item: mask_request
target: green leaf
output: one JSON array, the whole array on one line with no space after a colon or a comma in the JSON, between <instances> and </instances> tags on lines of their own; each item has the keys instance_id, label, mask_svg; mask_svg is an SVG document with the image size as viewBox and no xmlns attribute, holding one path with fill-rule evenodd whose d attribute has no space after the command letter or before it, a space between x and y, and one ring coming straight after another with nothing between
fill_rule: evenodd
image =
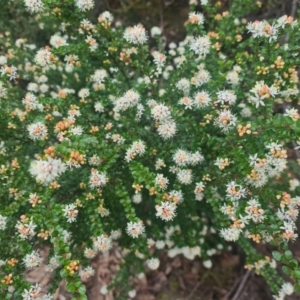
<instances>
[{"instance_id":1,"label":"green leaf","mask_svg":"<svg viewBox=\"0 0 300 300\"><path fill-rule=\"evenodd\" d=\"M273 258L278 261L280 261L282 256L278 251L273 251L272 254Z\"/></svg>"},{"instance_id":2,"label":"green leaf","mask_svg":"<svg viewBox=\"0 0 300 300\"><path fill-rule=\"evenodd\" d=\"M298 267L298 261L295 259L293 259L289 261L288 265L290 268L294 268Z\"/></svg>"},{"instance_id":3,"label":"green leaf","mask_svg":"<svg viewBox=\"0 0 300 300\"><path fill-rule=\"evenodd\" d=\"M292 273L292 270L286 266L284 266L283 265L282 270L285 274L289 274L288 275Z\"/></svg>"},{"instance_id":4,"label":"green leaf","mask_svg":"<svg viewBox=\"0 0 300 300\"><path fill-rule=\"evenodd\" d=\"M294 271L294 275L298 278L300 278L300 269L295 269Z\"/></svg>"},{"instance_id":5,"label":"green leaf","mask_svg":"<svg viewBox=\"0 0 300 300\"><path fill-rule=\"evenodd\" d=\"M300 284L295 284L294 286L294 290L296 293L300 293Z\"/></svg>"},{"instance_id":6,"label":"green leaf","mask_svg":"<svg viewBox=\"0 0 300 300\"><path fill-rule=\"evenodd\" d=\"M290 250L286 250L284 254L285 258L288 260L290 260L293 256L292 252Z\"/></svg>"}]
</instances>

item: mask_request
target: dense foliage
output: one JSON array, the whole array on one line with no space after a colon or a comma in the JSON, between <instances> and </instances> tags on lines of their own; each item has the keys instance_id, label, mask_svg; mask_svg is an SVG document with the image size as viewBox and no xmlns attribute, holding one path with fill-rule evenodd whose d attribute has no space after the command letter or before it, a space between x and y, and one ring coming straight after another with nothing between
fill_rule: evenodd
<instances>
[{"instance_id":1,"label":"dense foliage","mask_svg":"<svg viewBox=\"0 0 300 300\"><path fill-rule=\"evenodd\" d=\"M94 0L16 0L7 2L7 7L14 8L24 24L35 22L48 35L55 27L55 32L43 46L40 30L38 42L25 27L26 36L22 36L22 30L12 27L0 35L0 101L1 105L0 134L0 230L1 247L0 292L4 299L51 299L57 285L64 278L74 299L86 299L85 279L94 275L90 260L113 247L121 247L125 262L109 288L121 299L135 296L135 292L127 279L147 269L159 269L159 253L166 250L170 258L182 254L191 260L200 255L206 268L212 267L212 256L228 248L227 242L237 242L248 256L246 267L265 277L276 299L281 299L295 291L300 291L300 269L288 246L298 238L295 224L300 203L298 173L299 165L297 145L300 131L298 78L300 26L293 17L285 16L275 20L248 22L244 13L258 10L260 3L246 0L233 2L229 11L220 11L220 4L203 0L195 13L197 1L191 1L191 12L186 23L187 36L182 42L165 45L160 27L154 27L147 31L141 24L125 28L108 12L102 12L96 22L90 22L90 12L94 5ZM40 250L46 247L51 248L46 270L53 275L52 286L46 288L37 283L32 286L24 280L23 271L37 268L43 261ZM283 263L283 271L291 276L296 286L286 283L277 273L275 260L255 252L254 243L269 243L275 247L274 258ZM100 292L108 292L104 286Z\"/></svg>"}]
</instances>

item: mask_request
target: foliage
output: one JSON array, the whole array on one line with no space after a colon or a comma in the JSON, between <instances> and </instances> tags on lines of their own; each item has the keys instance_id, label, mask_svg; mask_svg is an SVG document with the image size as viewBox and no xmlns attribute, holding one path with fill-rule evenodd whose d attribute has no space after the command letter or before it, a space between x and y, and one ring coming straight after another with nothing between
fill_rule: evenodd
<instances>
[{"instance_id":1,"label":"foliage","mask_svg":"<svg viewBox=\"0 0 300 300\"><path fill-rule=\"evenodd\" d=\"M300 291L300 269L287 245L298 237L295 224L300 203L299 182L294 172L299 167L289 153L295 153L300 130L300 121L296 105L299 97L297 67L300 61L298 56L299 24L293 17L284 16L276 20L247 22L243 13L259 10L259 4L252 1L233 1L229 11L221 12L219 3L213 4L201 0L200 13L195 13L195 3L191 2L191 12L186 23L187 37L178 44L165 45L160 28L152 27L150 36L141 24L125 28L108 12L103 12L95 25L89 21L93 0L26 0L7 2L6 10L18 9L20 16L33 20L24 7L45 25L46 36L57 29L43 47L30 36L16 39L17 29L2 33L0 43L1 80L0 85L1 116L0 123L0 193L1 197L0 220L1 255L0 290L5 299L49 299L62 278L66 279L68 289L75 299L86 299L86 289L82 281L94 275L94 271L89 265L91 259L115 246L121 247L125 262L109 289L117 286L116 293L121 300L128 291L132 298L135 292L127 279L138 272L159 267L159 253L166 249L170 258L183 253L189 260L201 255L207 268L213 265L210 257L226 249L227 242L237 242L247 254L246 267L265 277L277 300L293 292L293 288L277 274L275 260L283 262L283 269L294 281L296 291ZM23 272L38 267L43 261L39 249L51 248L46 270L54 276L48 293L38 284L32 286L24 280ZM276 248L272 258L257 253L252 243L269 243Z\"/></svg>"}]
</instances>

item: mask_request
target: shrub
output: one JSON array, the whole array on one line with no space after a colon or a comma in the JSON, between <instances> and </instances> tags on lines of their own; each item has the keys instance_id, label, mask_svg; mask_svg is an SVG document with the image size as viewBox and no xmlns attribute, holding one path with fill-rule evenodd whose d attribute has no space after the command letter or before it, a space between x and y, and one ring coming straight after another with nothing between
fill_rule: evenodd
<instances>
[{"instance_id":1,"label":"shrub","mask_svg":"<svg viewBox=\"0 0 300 300\"><path fill-rule=\"evenodd\" d=\"M299 23L291 17L285 16L275 20L247 22L245 12L257 11L259 3L234 1L229 11L221 12L219 2L213 5L201 0L201 12L197 13L191 0L191 12L186 23L187 36L182 42L165 45L159 27L147 30L140 24L125 28L108 12L101 13L96 23L89 20L94 0L26 0L13 3L44 20L47 27L54 23L58 31L50 37L49 44L40 48L38 41L30 45L25 37L16 39L9 31L2 34L0 63L1 67L0 98L1 103L0 162L1 194L0 223L1 250L0 289L4 299L51 299L54 289L62 278L66 279L68 289L75 299L86 299L86 287L80 280L95 275L89 264L90 260L115 245L121 248L125 261L110 287L118 286L116 293L121 300L129 289L134 294L127 280L131 273L159 267L159 253L165 249L170 257L182 254L191 260L201 255L207 268L212 266L211 256L227 249L227 242L235 242L243 248L247 257L246 267L264 276L277 300L293 292L293 287L277 274L275 260L282 262L284 271L294 280L296 292L300 290L300 269L287 245L297 239L296 224L300 202L297 169L299 164L297 148L300 129L299 113L296 108L299 98L297 66L300 62L298 55ZM37 267L44 261L39 250L49 246L50 253L47 269L54 279L47 295L38 283L32 286L24 280L23 272ZM255 249L255 243L269 243L275 247L274 259L259 254Z\"/></svg>"}]
</instances>

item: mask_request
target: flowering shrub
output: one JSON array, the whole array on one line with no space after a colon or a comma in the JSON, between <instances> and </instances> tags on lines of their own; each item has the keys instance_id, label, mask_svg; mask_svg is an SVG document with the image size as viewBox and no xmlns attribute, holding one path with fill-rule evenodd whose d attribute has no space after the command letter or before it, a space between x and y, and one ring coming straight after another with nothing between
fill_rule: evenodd
<instances>
[{"instance_id":1,"label":"flowering shrub","mask_svg":"<svg viewBox=\"0 0 300 300\"><path fill-rule=\"evenodd\" d=\"M234 0L229 11L221 11L219 3L212 5L209 1L201 0L201 13L196 11L192 0L190 14L186 24L187 36L182 42L164 45L160 28L152 27L150 35L141 23L124 29L109 12L101 13L96 23L89 21L89 14L94 5L94 0L26 0L15 2L29 12L56 24L57 31L43 47L28 43L25 36L17 39L8 32L2 34L0 42L0 99L1 103L0 162L1 194L0 225L1 248L0 289L4 299L51 299L56 286L64 278L74 299L86 299L86 288L82 282L95 274L88 262L114 245L121 247L125 262L109 288L119 285L116 293L119 299L136 296L127 278L135 272L159 268L159 253L165 249L170 257L182 254L189 259L201 256L207 269L212 266L211 256L226 250L226 241L239 243L247 257L246 267L264 276L277 300L300 289L300 268L288 246L297 239L296 224L300 202L297 164L300 127L299 113L296 107L299 103L298 53L299 25L293 17L285 16L275 20L248 22L243 13L257 10L260 2ZM24 280L23 272L37 268L44 262L39 250L50 247L46 269L52 276L52 286L47 290L38 283L31 285ZM259 254L255 249L255 243L268 243L274 246L273 259ZM275 260L282 262L284 271L294 280L294 288L277 274ZM107 288L103 287L100 292L107 293Z\"/></svg>"}]
</instances>

